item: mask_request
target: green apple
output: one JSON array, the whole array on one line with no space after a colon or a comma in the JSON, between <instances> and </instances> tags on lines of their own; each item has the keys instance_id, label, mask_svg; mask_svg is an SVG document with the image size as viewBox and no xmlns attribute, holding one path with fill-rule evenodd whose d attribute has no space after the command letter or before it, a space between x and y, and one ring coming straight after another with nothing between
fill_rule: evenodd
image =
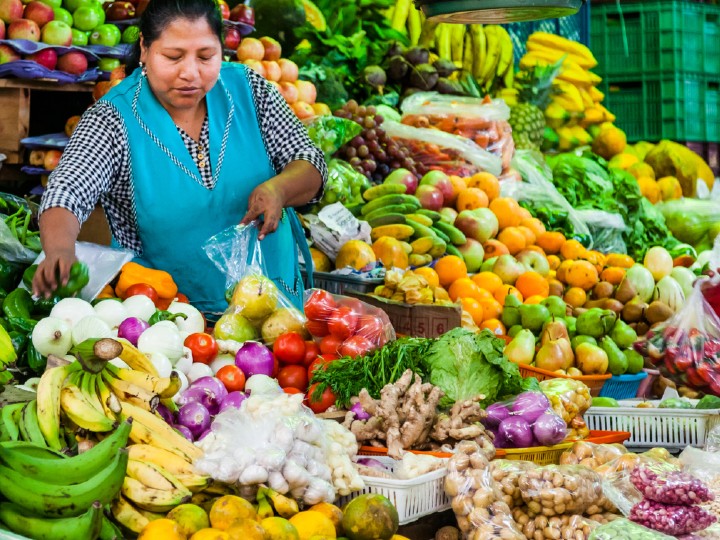
<instances>
[{"instance_id":1,"label":"green apple","mask_svg":"<svg viewBox=\"0 0 720 540\"><path fill-rule=\"evenodd\" d=\"M72 32L72 45L79 46L84 46L88 45L88 37L87 33L77 29L73 27Z\"/></svg>"},{"instance_id":2,"label":"green apple","mask_svg":"<svg viewBox=\"0 0 720 540\"><path fill-rule=\"evenodd\" d=\"M66 9L71 13L73 13L80 7L84 5L90 4L93 0L62 0L62 6Z\"/></svg>"},{"instance_id":3,"label":"green apple","mask_svg":"<svg viewBox=\"0 0 720 540\"><path fill-rule=\"evenodd\" d=\"M61 7L62 1L63 0L38 0L41 2L48 5L54 9L59 8Z\"/></svg>"},{"instance_id":4,"label":"green apple","mask_svg":"<svg viewBox=\"0 0 720 540\"><path fill-rule=\"evenodd\" d=\"M116 68L120 66L120 60L114 58L110 58L104 57L99 60L98 65L98 70L105 72L111 72Z\"/></svg>"},{"instance_id":5,"label":"green apple","mask_svg":"<svg viewBox=\"0 0 720 540\"><path fill-rule=\"evenodd\" d=\"M108 47L114 47L120 43L121 33L116 25L108 23L106 24L101 24L95 28L90 36L90 45L100 45Z\"/></svg>"},{"instance_id":6,"label":"green apple","mask_svg":"<svg viewBox=\"0 0 720 540\"><path fill-rule=\"evenodd\" d=\"M74 22L71 14L68 10L61 7L56 7L58 8L53 8L54 14L54 20L59 21L65 22L68 26L72 27Z\"/></svg>"},{"instance_id":7,"label":"green apple","mask_svg":"<svg viewBox=\"0 0 720 540\"><path fill-rule=\"evenodd\" d=\"M73 12L73 16L75 27L83 31L92 31L104 23L105 18L104 13L101 7L97 7L93 4L89 4L87 5L83 5Z\"/></svg>"}]
</instances>

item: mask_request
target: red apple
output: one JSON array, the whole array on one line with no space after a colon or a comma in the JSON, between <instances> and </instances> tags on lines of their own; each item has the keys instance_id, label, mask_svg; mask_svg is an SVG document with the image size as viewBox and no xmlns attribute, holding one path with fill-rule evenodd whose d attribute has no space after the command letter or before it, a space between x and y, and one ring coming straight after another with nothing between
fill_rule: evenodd
<instances>
[{"instance_id":1,"label":"red apple","mask_svg":"<svg viewBox=\"0 0 720 540\"><path fill-rule=\"evenodd\" d=\"M7 31L7 35L10 40L23 39L35 42L39 42L41 33L40 29L36 22L26 19L19 19L9 24Z\"/></svg>"},{"instance_id":2,"label":"red apple","mask_svg":"<svg viewBox=\"0 0 720 540\"><path fill-rule=\"evenodd\" d=\"M136 8L131 2L125 1L117 1L106 4L105 9L106 21L117 21L131 19L136 16Z\"/></svg>"},{"instance_id":3,"label":"red apple","mask_svg":"<svg viewBox=\"0 0 720 540\"><path fill-rule=\"evenodd\" d=\"M264 48L261 42L257 39L248 37L243 39L242 40L237 50L237 57L240 62L244 63L248 60L262 61L264 54Z\"/></svg>"},{"instance_id":4,"label":"red apple","mask_svg":"<svg viewBox=\"0 0 720 540\"><path fill-rule=\"evenodd\" d=\"M420 202L422 207L429 210L439 211L443 205L443 196L440 190L432 186L426 185L422 185L417 188L415 194Z\"/></svg>"},{"instance_id":5,"label":"red apple","mask_svg":"<svg viewBox=\"0 0 720 540\"><path fill-rule=\"evenodd\" d=\"M55 18L54 12L51 6L36 0L33 0L25 7L24 18L34 21L41 28L46 24Z\"/></svg>"},{"instance_id":6,"label":"red apple","mask_svg":"<svg viewBox=\"0 0 720 540\"><path fill-rule=\"evenodd\" d=\"M4 44L0 44L0 64L8 63L13 61L20 60L21 56L15 50L9 46Z\"/></svg>"},{"instance_id":7,"label":"red apple","mask_svg":"<svg viewBox=\"0 0 720 540\"><path fill-rule=\"evenodd\" d=\"M223 0L219 0L218 4L221 10L222 17L224 20L228 20L230 15L230 9L227 3Z\"/></svg>"},{"instance_id":8,"label":"red apple","mask_svg":"<svg viewBox=\"0 0 720 540\"><path fill-rule=\"evenodd\" d=\"M0 40L5 39L5 34L6 30L5 27L5 23L1 18L0 20Z\"/></svg>"},{"instance_id":9,"label":"red apple","mask_svg":"<svg viewBox=\"0 0 720 540\"><path fill-rule=\"evenodd\" d=\"M252 7L242 4L238 4L230 11L229 18L231 21L238 22L242 22L252 26L254 26L255 22L254 11Z\"/></svg>"},{"instance_id":10,"label":"red apple","mask_svg":"<svg viewBox=\"0 0 720 540\"><path fill-rule=\"evenodd\" d=\"M9 24L23 17L23 3L19 0L0 0L0 18L4 23Z\"/></svg>"},{"instance_id":11,"label":"red apple","mask_svg":"<svg viewBox=\"0 0 720 540\"><path fill-rule=\"evenodd\" d=\"M400 168L391 172L385 179L383 183L394 184L404 184L406 187L406 194L415 194L418 186L418 180L416 176L406 169Z\"/></svg>"},{"instance_id":12,"label":"red apple","mask_svg":"<svg viewBox=\"0 0 720 540\"><path fill-rule=\"evenodd\" d=\"M485 243L489 239L494 238L498 231L498 222L497 218L493 212L486 208L471 210L464 210L458 214L454 224L458 229L464 233L467 238L473 239L481 243Z\"/></svg>"},{"instance_id":13,"label":"red apple","mask_svg":"<svg viewBox=\"0 0 720 540\"><path fill-rule=\"evenodd\" d=\"M437 170L432 170L424 175L421 179L419 183L420 186L427 185L435 187L442 193L444 200L451 200L453 193L453 187L448 177L444 172Z\"/></svg>"},{"instance_id":14,"label":"red apple","mask_svg":"<svg viewBox=\"0 0 720 540\"><path fill-rule=\"evenodd\" d=\"M241 41L241 35L238 29L234 27L225 28L224 43L225 48L230 49L236 50L239 46Z\"/></svg>"},{"instance_id":15,"label":"red apple","mask_svg":"<svg viewBox=\"0 0 720 540\"><path fill-rule=\"evenodd\" d=\"M52 45L61 46L69 46L72 44L73 34L72 28L66 23L62 21L55 20L46 24L42 29L42 34L41 38L42 42Z\"/></svg>"},{"instance_id":16,"label":"red apple","mask_svg":"<svg viewBox=\"0 0 720 540\"><path fill-rule=\"evenodd\" d=\"M76 51L71 51L59 57L57 64L57 69L70 74L79 75L88 70L88 62L86 57L83 53Z\"/></svg>"},{"instance_id":17,"label":"red apple","mask_svg":"<svg viewBox=\"0 0 720 540\"><path fill-rule=\"evenodd\" d=\"M57 54L54 49L50 48L46 48L30 55L25 59L31 60L45 67L50 70L54 70L57 64L58 59Z\"/></svg>"}]
</instances>

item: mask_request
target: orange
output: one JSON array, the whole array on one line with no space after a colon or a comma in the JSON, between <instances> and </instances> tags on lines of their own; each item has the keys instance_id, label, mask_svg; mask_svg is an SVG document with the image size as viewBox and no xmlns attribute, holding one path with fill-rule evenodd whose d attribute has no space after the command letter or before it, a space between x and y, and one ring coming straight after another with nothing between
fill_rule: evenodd
<instances>
[{"instance_id":1,"label":"orange","mask_svg":"<svg viewBox=\"0 0 720 540\"><path fill-rule=\"evenodd\" d=\"M255 519L257 515L254 507L246 500L240 497L232 495L226 495L217 499L213 504L209 513L209 518L211 526L217 529L224 530L228 528L235 520L243 518L248 519Z\"/></svg>"},{"instance_id":2,"label":"orange","mask_svg":"<svg viewBox=\"0 0 720 540\"><path fill-rule=\"evenodd\" d=\"M559 232L546 232L537 236L536 242L546 253L551 254L559 253L566 240L564 235Z\"/></svg>"},{"instance_id":3,"label":"orange","mask_svg":"<svg viewBox=\"0 0 720 540\"><path fill-rule=\"evenodd\" d=\"M595 266L596 270L600 273L604 267L605 261L605 256L601 252L590 250L588 250L578 258L589 262Z\"/></svg>"},{"instance_id":4,"label":"orange","mask_svg":"<svg viewBox=\"0 0 720 540\"><path fill-rule=\"evenodd\" d=\"M470 298L479 299L480 291L481 290L469 277L464 277L454 281L450 286L448 290L448 293L452 301L456 301L460 298Z\"/></svg>"},{"instance_id":5,"label":"orange","mask_svg":"<svg viewBox=\"0 0 720 540\"><path fill-rule=\"evenodd\" d=\"M484 321L479 325L481 329L486 329L490 331L497 336L504 336L506 333L506 328L500 320L496 319L489 319Z\"/></svg>"},{"instance_id":6,"label":"orange","mask_svg":"<svg viewBox=\"0 0 720 540\"><path fill-rule=\"evenodd\" d=\"M437 272L433 269L429 267L421 267L414 270L415 274L425 278L431 288L439 287L440 284L439 279Z\"/></svg>"},{"instance_id":7,"label":"orange","mask_svg":"<svg viewBox=\"0 0 720 540\"><path fill-rule=\"evenodd\" d=\"M304 510L292 516L289 521L296 529L301 540L308 540L313 537L332 538L336 536L336 529L334 523L326 514L310 510Z\"/></svg>"},{"instance_id":8,"label":"orange","mask_svg":"<svg viewBox=\"0 0 720 540\"><path fill-rule=\"evenodd\" d=\"M604 281L606 281L614 285L619 285L622 281L626 273L624 268L616 267L608 267L603 270L600 277Z\"/></svg>"},{"instance_id":9,"label":"orange","mask_svg":"<svg viewBox=\"0 0 720 540\"><path fill-rule=\"evenodd\" d=\"M319 512L327 516L333 523L335 527L337 536L341 536L342 531L342 527L341 525L343 514L341 509L334 505L326 502L321 502L309 508L309 510Z\"/></svg>"},{"instance_id":10,"label":"orange","mask_svg":"<svg viewBox=\"0 0 720 540\"><path fill-rule=\"evenodd\" d=\"M469 187L459 192L456 202L455 207L458 211L468 210L472 210L480 208L486 208L490 202L485 192L478 188Z\"/></svg>"},{"instance_id":11,"label":"orange","mask_svg":"<svg viewBox=\"0 0 720 540\"><path fill-rule=\"evenodd\" d=\"M484 191L490 200L493 200L499 197L500 193L500 187L499 180L493 174L486 172L479 172L470 177L465 179L465 181L468 187L473 187L478 188Z\"/></svg>"},{"instance_id":12,"label":"orange","mask_svg":"<svg viewBox=\"0 0 720 540\"><path fill-rule=\"evenodd\" d=\"M529 228L521 225L517 228L522 232L526 239L526 246L531 246L535 244L536 238L536 234Z\"/></svg>"},{"instance_id":13,"label":"orange","mask_svg":"<svg viewBox=\"0 0 720 540\"><path fill-rule=\"evenodd\" d=\"M524 299L520 291L513 286L509 285L503 285L501 288L497 289L494 295L495 299L502 305L504 306L505 302L505 297L509 295L513 295L522 303Z\"/></svg>"},{"instance_id":14,"label":"orange","mask_svg":"<svg viewBox=\"0 0 720 540\"><path fill-rule=\"evenodd\" d=\"M567 271L566 281L571 286L579 287L585 290L589 290L597 284L599 280L598 272L594 265L588 261L582 260L578 260L571 265Z\"/></svg>"},{"instance_id":15,"label":"orange","mask_svg":"<svg viewBox=\"0 0 720 540\"><path fill-rule=\"evenodd\" d=\"M484 319L484 311L482 306L479 301L473 298L461 298L460 301L463 310L469 313L473 320L476 325L480 325Z\"/></svg>"},{"instance_id":16,"label":"orange","mask_svg":"<svg viewBox=\"0 0 720 540\"><path fill-rule=\"evenodd\" d=\"M540 247L536 245L529 245L524 249L527 251L534 251L542 254L542 255L546 256L544 250ZM522 227L518 227L521 228L522 230Z\"/></svg>"},{"instance_id":17,"label":"orange","mask_svg":"<svg viewBox=\"0 0 720 540\"><path fill-rule=\"evenodd\" d=\"M560 250L561 256L565 259L570 259L572 260L580 258L586 251L585 247L577 240L567 240L562 246Z\"/></svg>"},{"instance_id":18,"label":"orange","mask_svg":"<svg viewBox=\"0 0 720 540\"><path fill-rule=\"evenodd\" d=\"M454 255L448 255L439 259L436 263L434 269L438 275L441 285L446 288L458 279L467 277L467 268L465 263L462 258Z\"/></svg>"},{"instance_id":19,"label":"orange","mask_svg":"<svg viewBox=\"0 0 720 540\"><path fill-rule=\"evenodd\" d=\"M586 291L578 287L572 287L566 291L563 298L565 302L574 308L578 308L583 306L587 300L587 296Z\"/></svg>"},{"instance_id":20,"label":"orange","mask_svg":"<svg viewBox=\"0 0 720 540\"><path fill-rule=\"evenodd\" d=\"M519 225L522 217L520 212L521 208L515 199L504 197L494 199L490 203L489 208L496 216L498 220L499 228L503 229L507 227Z\"/></svg>"},{"instance_id":21,"label":"orange","mask_svg":"<svg viewBox=\"0 0 720 540\"><path fill-rule=\"evenodd\" d=\"M450 175L449 178L453 189L450 198L444 200L444 206L453 206L460 192L466 189L466 185L463 179L458 176L454 175Z\"/></svg>"},{"instance_id":22,"label":"orange","mask_svg":"<svg viewBox=\"0 0 720 540\"><path fill-rule=\"evenodd\" d=\"M497 240L506 246L510 254L515 255L525 248L527 244L527 239L519 227L510 226L501 230L497 237Z\"/></svg>"},{"instance_id":23,"label":"orange","mask_svg":"<svg viewBox=\"0 0 720 540\"><path fill-rule=\"evenodd\" d=\"M522 221L522 219L527 219L532 218L532 213L531 215L530 211L523 207L520 207L519 214L519 215Z\"/></svg>"},{"instance_id":24,"label":"orange","mask_svg":"<svg viewBox=\"0 0 720 540\"><path fill-rule=\"evenodd\" d=\"M534 295L524 300L524 304L538 304L546 298L546 297L539 295Z\"/></svg>"},{"instance_id":25,"label":"orange","mask_svg":"<svg viewBox=\"0 0 720 540\"><path fill-rule=\"evenodd\" d=\"M544 225L539 219L535 218L525 218L521 220L520 225L528 228L534 233L536 238L541 234L546 232L546 229Z\"/></svg>"},{"instance_id":26,"label":"orange","mask_svg":"<svg viewBox=\"0 0 720 540\"><path fill-rule=\"evenodd\" d=\"M548 261L551 270L557 270L561 263L560 258L555 255L551 255L547 256Z\"/></svg>"},{"instance_id":27,"label":"orange","mask_svg":"<svg viewBox=\"0 0 720 540\"><path fill-rule=\"evenodd\" d=\"M170 519L163 518L152 521L145 526L138 537L138 540L186 540L186 535L182 533L178 524Z\"/></svg>"},{"instance_id":28,"label":"orange","mask_svg":"<svg viewBox=\"0 0 720 540\"><path fill-rule=\"evenodd\" d=\"M503 307L494 297L489 299L481 299L479 302L483 309L483 315L485 320L494 318L496 319L500 317L502 313Z\"/></svg>"},{"instance_id":29,"label":"orange","mask_svg":"<svg viewBox=\"0 0 720 540\"><path fill-rule=\"evenodd\" d=\"M480 287L480 288L493 293L499 288L503 285L501 278L496 274L492 272L486 271L473 275L471 279Z\"/></svg>"},{"instance_id":30,"label":"orange","mask_svg":"<svg viewBox=\"0 0 720 540\"><path fill-rule=\"evenodd\" d=\"M509 254L509 250L504 244L497 240L493 239L487 241L483 244L484 252L484 260L487 260L493 257L497 257L505 254Z\"/></svg>"},{"instance_id":31,"label":"orange","mask_svg":"<svg viewBox=\"0 0 720 540\"><path fill-rule=\"evenodd\" d=\"M571 260L564 260L556 270L556 278L562 282L567 283L567 272L571 265L572 267L573 261Z\"/></svg>"},{"instance_id":32,"label":"orange","mask_svg":"<svg viewBox=\"0 0 720 540\"><path fill-rule=\"evenodd\" d=\"M605 264L610 267L618 267L627 269L632 267L634 264L634 260L630 256L623 254L608 254L606 257Z\"/></svg>"},{"instance_id":33,"label":"orange","mask_svg":"<svg viewBox=\"0 0 720 540\"><path fill-rule=\"evenodd\" d=\"M479 288L478 292L475 298L479 300L483 300L492 299L494 298L492 293L491 292L481 288Z\"/></svg>"},{"instance_id":34,"label":"orange","mask_svg":"<svg viewBox=\"0 0 720 540\"><path fill-rule=\"evenodd\" d=\"M515 286L526 299L533 296L539 296L542 298L546 298L549 294L549 283L543 276L536 272L532 271L528 271L520 275L516 281Z\"/></svg>"}]
</instances>

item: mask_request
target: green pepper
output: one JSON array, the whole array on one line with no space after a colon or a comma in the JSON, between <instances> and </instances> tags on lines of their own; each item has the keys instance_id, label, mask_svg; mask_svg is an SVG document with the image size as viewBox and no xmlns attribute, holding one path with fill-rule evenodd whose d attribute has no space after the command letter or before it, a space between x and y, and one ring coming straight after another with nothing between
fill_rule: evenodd
<instances>
[{"instance_id":1,"label":"green pepper","mask_svg":"<svg viewBox=\"0 0 720 540\"><path fill-rule=\"evenodd\" d=\"M26 268L22 276L22 282L26 289L32 290L32 284L35 274L37 270L38 266L37 264L33 264Z\"/></svg>"},{"instance_id":2,"label":"green pepper","mask_svg":"<svg viewBox=\"0 0 720 540\"><path fill-rule=\"evenodd\" d=\"M15 317L11 317L8 319L11 329L15 331L27 333L31 333L37 323L37 320L26 318Z\"/></svg>"},{"instance_id":3,"label":"green pepper","mask_svg":"<svg viewBox=\"0 0 720 540\"><path fill-rule=\"evenodd\" d=\"M76 260L71 266L67 282L56 289L53 294L60 298L72 297L81 291L89 282L89 270L86 264Z\"/></svg>"},{"instance_id":4,"label":"green pepper","mask_svg":"<svg viewBox=\"0 0 720 540\"><path fill-rule=\"evenodd\" d=\"M32 307L31 311L32 315L41 318L48 316L50 312L60 299L55 296L48 298L44 298L42 297L35 301Z\"/></svg>"},{"instance_id":5,"label":"green pepper","mask_svg":"<svg viewBox=\"0 0 720 540\"><path fill-rule=\"evenodd\" d=\"M32 370L37 373L42 373L45 369L47 361L47 358L40 354L34 346L31 340L27 343L26 351L28 367Z\"/></svg>"},{"instance_id":6,"label":"green pepper","mask_svg":"<svg viewBox=\"0 0 720 540\"><path fill-rule=\"evenodd\" d=\"M24 264L22 265L15 263L0 259L0 288L7 290L11 290L17 287Z\"/></svg>"},{"instance_id":7,"label":"green pepper","mask_svg":"<svg viewBox=\"0 0 720 540\"><path fill-rule=\"evenodd\" d=\"M2 327L5 331L10 332L12 329L8 321L4 318L0 318L0 327Z\"/></svg>"},{"instance_id":8,"label":"green pepper","mask_svg":"<svg viewBox=\"0 0 720 540\"><path fill-rule=\"evenodd\" d=\"M33 233L28 233L24 243L25 247L37 253L42 252L42 247L39 235L39 232L31 232Z\"/></svg>"},{"instance_id":9,"label":"green pepper","mask_svg":"<svg viewBox=\"0 0 720 540\"><path fill-rule=\"evenodd\" d=\"M16 318L25 319L31 319L31 315L30 311L32 307L33 303L31 295L27 290L19 288L21 289L16 289L9 293L2 303L2 308L5 315L8 319Z\"/></svg>"},{"instance_id":10,"label":"green pepper","mask_svg":"<svg viewBox=\"0 0 720 540\"><path fill-rule=\"evenodd\" d=\"M9 334L13 347L19 357L25 352L27 345L29 337L27 333L13 330L9 332Z\"/></svg>"},{"instance_id":11,"label":"green pepper","mask_svg":"<svg viewBox=\"0 0 720 540\"><path fill-rule=\"evenodd\" d=\"M180 318L186 319L188 317L183 313L172 313L168 311L162 310L158 310L151 316L148 322L151 326L159 322L164 321L169 321L173 322L177 319Z\"/></svg>"}]
</instances>

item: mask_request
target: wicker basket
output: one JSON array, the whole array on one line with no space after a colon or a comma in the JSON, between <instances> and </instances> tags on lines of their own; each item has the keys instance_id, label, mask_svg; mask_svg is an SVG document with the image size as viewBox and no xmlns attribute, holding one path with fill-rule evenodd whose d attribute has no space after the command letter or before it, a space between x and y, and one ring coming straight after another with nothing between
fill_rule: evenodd
<instances>
[{"instance_id":1,"label":"wicker basket","mask_svg":"<svg viewBox=\"0 0 720 540\"><path fill-rule=\"evenodd\" d=\"M577 380L587 385L590 391L591 396L598 397L605 383L611 378L612 374L599 375L571 376L560 374L524 364L520 364L519 368L521 375L525 378L533 377L540 381L556 378L563 378Z\"/></svg>"}]
</instances>

